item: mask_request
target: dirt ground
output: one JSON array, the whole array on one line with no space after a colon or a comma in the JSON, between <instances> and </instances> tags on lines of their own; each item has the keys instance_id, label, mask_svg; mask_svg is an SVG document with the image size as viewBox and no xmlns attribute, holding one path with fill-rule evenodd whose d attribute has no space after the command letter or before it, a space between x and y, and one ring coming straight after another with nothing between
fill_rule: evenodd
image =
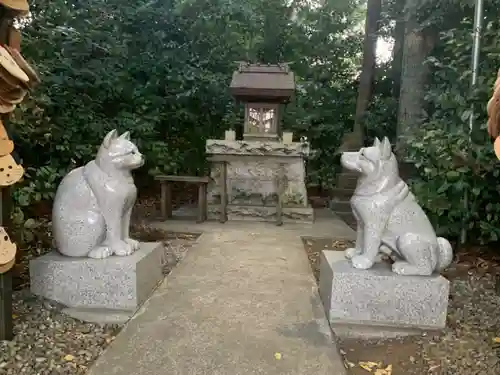
<instances>
[{"instance_id":1,"label":"dirt ground","mask_svg":"<svg viewBox=\"0 0 500 375\"><path fill-rule=\"evenodd\" d=\"M451 286L447 328L442 333L387 340L361 340L355 339L339 340L340 348L343 355L345 364L351 375L422 375L426 374L445 375L500 375L500 296L496 290L497 280L500 269L498 259L480 251L467 251L458 254L456 263L443 275L451 281ZM343 240L306 238L304 243L315 277L319 279L319 257L322 250L342 250L352 246L352 242Z\"/></svg>"}]
</instances>

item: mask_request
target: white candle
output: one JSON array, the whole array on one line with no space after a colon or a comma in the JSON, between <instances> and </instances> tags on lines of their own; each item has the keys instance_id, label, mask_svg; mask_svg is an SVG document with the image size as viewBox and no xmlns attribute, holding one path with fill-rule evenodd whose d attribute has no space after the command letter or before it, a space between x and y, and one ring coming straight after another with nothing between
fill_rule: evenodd
<instances>
[{"instance_id":1,"label":"white candle","mask_svg":"<svg viewBox=\"0 0 500 375\"><path fill-rule=\"evenodd\" d=\"M293 141L293 132L284 132L283 131L282 140L284 144L291 144Z\"/></svg>"},{"instance_id":2,"label":"white candle","mask_svg":"<svg viewBox=\"0 0 500 375\"><path fill-rule=\"evenodd\" d=\"M226 130L225 133L225 140L230 141L235 141L236 135L234 130Z\"/></svg>"}]
</instances>

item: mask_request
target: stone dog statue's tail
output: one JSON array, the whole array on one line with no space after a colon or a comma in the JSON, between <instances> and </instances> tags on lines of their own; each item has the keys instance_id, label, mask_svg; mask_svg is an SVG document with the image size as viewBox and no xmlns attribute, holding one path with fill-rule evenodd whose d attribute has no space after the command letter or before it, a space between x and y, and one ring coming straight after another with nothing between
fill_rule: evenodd
<instances>
[{"instance_id":1,"label":"stone dog statue's tail","mask_svg":"<svg viewBox=\"0 0 500 375\"><path fill-rule=\"evenodd\" d=\"M453 260L453 250L451 245L448 240L442 237L437 237L438 247L438 258L437 271L442 271L450 265Z\"/></svg>"}]
</instances>

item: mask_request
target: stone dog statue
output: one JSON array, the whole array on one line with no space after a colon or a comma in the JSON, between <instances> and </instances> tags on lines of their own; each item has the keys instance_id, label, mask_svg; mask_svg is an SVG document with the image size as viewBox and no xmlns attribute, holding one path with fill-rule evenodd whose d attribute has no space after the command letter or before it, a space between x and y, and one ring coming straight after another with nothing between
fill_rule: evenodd
<instances>
[{"instance_id":1,"label":"stone dog statue","mask_svg":"<svg viewBox=\"0 0 500 375\"><path fill-rule=\"evenodd\" d=\"M351 260L353 267L360 269L370 269L381 254L390 255L395 261L392 267L393 272L402 275L430 275L436 271L440 271L449 266L453 258L452 246L445 238L437 237L429 220L404 181L400 178L397 161L391 149L390 141L386 138L381 142L377 138L372 147L363 148L358 152L343 152L340 162L344 168L361 173L351 202L352 210L357 222L357 236L355 248L346 249L345 257Z\"/></svg>"},{"instance_id":2,"label":"stone dog statue","mask_svg":"<svg viewBox=\"0 0 500 375\"><path fill-rule=\"evenodd\" d=\"M130 171L144 165L144 157L130 140L129 132L125 132L120 137L114 129L107 134L94 160L83 166L70 171L64 178L57 189L52 212L52 222L55 245L60 253L67 256L76 257L88 257L102 259L112 255L126 256L131 254L138 249L139 243L129 237L129 230L131 213L137 196L137 190Z\"/></svg>"}]
</instances>

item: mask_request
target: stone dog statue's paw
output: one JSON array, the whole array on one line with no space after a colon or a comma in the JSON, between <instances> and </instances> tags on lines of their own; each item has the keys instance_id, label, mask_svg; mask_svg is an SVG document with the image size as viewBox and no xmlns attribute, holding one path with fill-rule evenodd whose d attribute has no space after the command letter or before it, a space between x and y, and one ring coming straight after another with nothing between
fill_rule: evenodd
<instances>
[{"instance_id":1,"label":"stone dog statue's paw","mask_svg":"<svg viewBox=\"0 0 500 375\"><path fill-rule=\"evenodd\" d=\"M127 244L131 247L133 252L137 251L139 249L140 245L139 241L135 240L131 238L128 238L125 240Z\"/></svg>"},{"instance_id":2,"label":"stone dog statue's paw","mask_svg":"<svg viewBox=\"0 0 500 375\"><path fill-rule=\"evenodd\" d=\"M406 262L400 261L396 261L392 266L392 271L397 274L402 275L404 275L406 272L406 268L407 268L409 264Z\"/></svg>"},{"instance_id":3,"label":"stone dog statue's paw","mask_svg":"<svg viewBox=\"0 0 500 375\"><path fill-rule=\"evenodd\" d=\"M424 276L429 276L433 274L434 268L429 265L428 267L422 266L417 266L404 261L396 261L392 266L392 271L397 274L401 275Z\"/></svg>"},{"instance_id":4,"label":"stone dog statue's paw","mask_svg":"<svg viewBox=\"0 0 500 375\"><path fill-rule=\"evenodd\" d=\"M353 267L359 269L368 269L372 267L375 261L363 255L355 255L351 260Z\"/></svg>"},{"instance_id":5,"label":"stone dog statue's paw","mask_svg":"<svg viewBox=\"0 0 500 375\"><path fill-rule=\"evenodd\" d=\"M116 242L111 244L111 248L114 254L118 256L126 256L131 255L134 251L133 246L129 243L125 241L118 241Z\"/></svg>"},{"instance_id":6,"label":"stone dog statue's paw","mask_svg":"<svg viewBox=\"0 0 500 375\"><path fill-rule=\"evenodd\" d=\"M88 257L96 259L104 259L109 257L114 254L113 253L109 246L98 246L89 252Z\"/></svg>"},{"instance_id":7,"label":"stone dog statue's paw","mask_svg":"<svg viewBox=\"0 0 500 375\"><path fill-rule=\"evenodd\" d=\"M350 259L352 259L354 256L362 254L360 253L362 252L355 248L349 248L345 250L344 253L345 258Z\"/></svg>"}]
</instances>

